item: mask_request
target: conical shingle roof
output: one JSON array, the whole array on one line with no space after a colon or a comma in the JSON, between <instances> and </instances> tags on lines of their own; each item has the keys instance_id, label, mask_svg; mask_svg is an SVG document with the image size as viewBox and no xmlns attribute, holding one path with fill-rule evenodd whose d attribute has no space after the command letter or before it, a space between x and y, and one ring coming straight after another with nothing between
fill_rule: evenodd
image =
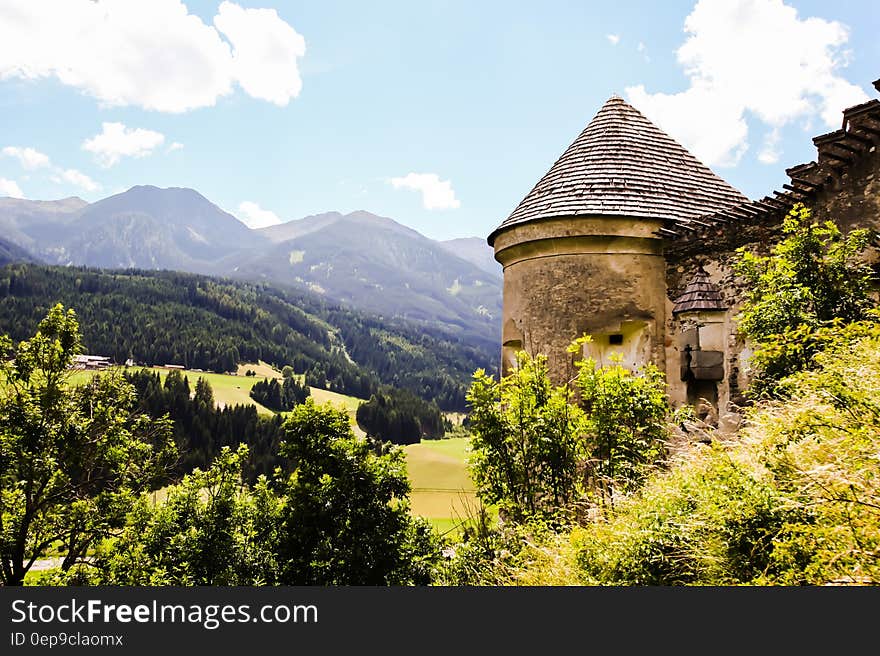
<instances>
[{"instance_id":1,"label":"conical shingle roof","mask_svg":"<svg viewBox=\"0 0 880 656\"><path fill-rule=\"evenodd\" d=\"M707 273L700 267L682 294L674 302L673 314L687 311L708 310L727 310L728 306L725 302L719 288L712 283Z\"/></svg>"},{"instance_id":2,"label":"conical shingle roof","mask_svg":"<svg viewBox=\"0 0 880 656\"><path fill-rule=\"evenodd\" d=\"M677 142L620 97L613 96L604 105L584 130L504 222L489 237L490 245L500 230L514 225L547 218L592 215L625 216L658 219L682 223L749 200L745 196L714 173Z\"/></svg>"}]
</instances>

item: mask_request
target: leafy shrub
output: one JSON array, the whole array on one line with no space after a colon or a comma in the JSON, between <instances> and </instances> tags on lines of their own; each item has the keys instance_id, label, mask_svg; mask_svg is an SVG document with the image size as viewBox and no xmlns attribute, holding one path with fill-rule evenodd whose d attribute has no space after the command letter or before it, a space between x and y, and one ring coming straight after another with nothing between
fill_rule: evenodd
<instances>
[{"instance_id":1,"label":"leafy shrub","mask_svg":"<svg viewBox=\"0 0 880 656\"><path fill-rule=\"evenodd\" d=\"M786 400L766 401L750 410L747 426L733 443L696 446L666 472L653 475L643 489L619 504L612 518L575 530L573 537L585 581L602 584L769 584L880 583L880 414L880 325L856 323L828 341L824 350L814 356L815 368L779 381Z\"/></svg>"},{"instance_id":2,"label":"leafy shrub","mask_svg":"<svg viewBox=\"0 0 880 656\"><path fill-rule=\"evenodd\" d=\"M655 365L649 364L634 372L622 367L617 356L611 356L617 362L600 368L593 359L589 358L575 362L578 369L577 383L580 402L586 416L586 439L588 486L595 491L601 492L602 498L613 502L615 491L625 492L636 488L644 479L666 456L667 420L671 412L667 396L664 376ZM588 335L573 342L570 352L578 352L582 346L591 340Z\"/></svg>"},{"instance_id":3,"label":"leafy shrub","mask_svg":"<svg viewBox=\"0 0 880 656\"><path fill-rule=\"evenodd\" d=\"M584 421L583 412L573 403L567 387L554 387L549 381L546 356L531 357L522 351L517 356L517 366L508 376L496 381L482 370L476 371L467 399L471 406L470 427L472 434L472 454L468 468L482 502L491 505L497 504L504 513L516 520L539 515L548 516L565 509L579 494L578 464L582 457Z\"/></svg>"},{"instance_id":4,"label":"leafy shrub","mask_svg":"<svg viewBox=\"0 0 880 656\"><path fill-rule=\"evenodd\" d=\"M252 487L243 482L241 471L248 454L245 445L233 451L225 447L210 469L193 471L181 484L169 487L166 501L154 506L145 497L132 514L121 536L104 544L92 566L97 573L83 578L84 582L117 585L426 585L432 581L439 556L439 543L426 521L411 517L408 502L409 489L403 452L392 447L377 455L369 442L353 435L346 412L317 406L311 400L295 409L285 423L282 455L296 465L292 473L260 478Z\"/></svg>"},{"instance_id":5,"label":"leafy shrub","mask_svg":"<svg viewBox=\"0 0 880 656\"><path fill-rule=\"evenodd\" d=\"M740 331L757 345L752 361L757 373L750 392L754 397L773 392L777 382L786 376L813 366L812 359L826 340L819 330L832 326L837 328L868 318L872 307L870 296L872 272L862 257L871 235L868 230L854 230L844 235L833 222L814 223L809 209L798 203L783 221L784 239L765 257L754 255L741 248L737 271L747 281L747 298L737 319Z\"/></svg>"}]
</instances>

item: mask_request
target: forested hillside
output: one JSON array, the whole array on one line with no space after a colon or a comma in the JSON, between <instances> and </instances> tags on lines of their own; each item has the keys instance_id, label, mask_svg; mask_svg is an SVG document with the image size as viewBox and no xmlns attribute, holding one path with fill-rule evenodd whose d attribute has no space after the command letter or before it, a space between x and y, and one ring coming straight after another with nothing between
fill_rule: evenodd
<instances>
[{"instance_id":1,"label":"forested hillside","mask_svg":"<svg viewBox=\"0 0 880 656\"><path fill-rule=\"evenodd\" d=\"M130 358L145 365L180 364L192 369L233 371L238 363L263 360L279 367L290 364L297 374L305 374L308 384L368 399L382 384L406 389L449 410L464 409L466 387L475 368L495 369L495 349L486 344L466 344L441 332L387 321L331 304L318 296L259 283L237 282L184 273L133 270L115 271L16 264L0 268L0 332L22 340L57 301L77 311L87 353L109 356L120 363Z\"/></svg>"}]
</instances>

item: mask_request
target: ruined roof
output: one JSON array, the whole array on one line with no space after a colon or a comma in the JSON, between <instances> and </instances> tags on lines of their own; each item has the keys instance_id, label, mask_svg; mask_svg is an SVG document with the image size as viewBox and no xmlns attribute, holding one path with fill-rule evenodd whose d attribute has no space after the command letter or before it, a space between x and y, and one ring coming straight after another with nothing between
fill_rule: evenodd
<instances>
[{"instance_id":1,"label":"ruined roof","mask_svg":"<svg viewBox=\"0 0 880 656\"><path fill-rule=\"evenodd\" d=\"M698 244L717 237L718 231L732 232L737 230L738 225L772 224L781 222L781 218L798 202L809 202L829 187L835 185L855 165L880 145L880 100L871 100L843 109L843 128L812 138L817 150L817 160L787 168L786 173L792 182L783 185L784 191L773 191L771 196L737 205L733 205L698 218L689 224L668 224L657 232L682 244ZM873 84L880 92L880 79Z\"/></svg>"},{"instance_id":2,"label":"ruined roof","mask_svg":"<svg viewBox=\"0 0 880 656\"><path fill-rule=\"evenodd\" d=\"M512 213L489 237L490 245L499 231L511 226L537 220L559 217L607 215L663 219L670 222L687 224L690 220L748 200L745 196L714 173L677 142L620 97L614 96L607 101L588 125Z\"/></svg>"},{"instance_id":3,"label":"ruined roof","mask_svg":"<svg viewBox=\"0 0 880 656\"><path fill-rule=\"evenodd\" d=\"M707 273L700 267L682 294L674 302L673 314L689 311L706 310L727 310L728 306L725 302L719 288L712 283Z\"/></svg>"}]
</instances>

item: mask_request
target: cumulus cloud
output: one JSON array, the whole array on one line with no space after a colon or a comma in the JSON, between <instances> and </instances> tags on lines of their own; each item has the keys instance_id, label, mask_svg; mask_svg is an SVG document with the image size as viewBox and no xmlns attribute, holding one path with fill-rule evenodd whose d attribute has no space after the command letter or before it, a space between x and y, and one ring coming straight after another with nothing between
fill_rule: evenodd
<instances>
[{"instance_id":1,"label":"cumulus cloud","mask_svg":"<svg viewBox=\"0 0 880 656\"><path fill-rule=\"evenodd\" d=\"M175 141L168 145L167 152L171 152L183 149L184 148L184 144L180 142Z\"/></svg>"},{"instance_id":2,"label":"cumulus cloud","mask_svg":"<svg viewBox=\"0 0 880 656\"><path fill-rule=\"evenodd\" d=\"M34 80L52 77L89 95L109 106L133 106L164 112L182 112L215 104L218 98L231 93L236 84L253 97L283 106L299 94L302 85L297 60L305 54L305 40L273 10L244 9L232 2L222 2L211 26L205 23L179 0L153 0L144 3L127 0L5 0L0 6L0 79L15 78Z\"/></svg>"},{"instance_id":3,"label":"cumulus cloud","mask_svg":"<svg viewBox=\"0 0 880 656\"><path fill-rule=\"evenodd\" d=\"M677 52L677 58L689 79L689 87L678 94L649 93L643 85L626 88L626 95L631 102L709 165L734 166L748 149L747 112L766 124L771 134L791 121L819 116L829 128L839 127L842 108L867 100L866 93L840 76L839 70L846 62L847 28L838 22L813 17L800 18L796 9L784 4L783 0L733 0L726 2L700 0L685 21L684 30L688 36ZM761 151L764 161L779 157L777 140L765 143Z\"/></svg>"},{"instance_id":4,"label":"cumulus cloud","mask_svg":"<svg viewBox=\"0 0 880 656\"><path fill-rule=\"evenodd\" d=\"M15 198L23 198L24 195L21 189L15 181L0 177L0 196L5 196Z\"/></svg>"},{"instance_id":5,"label":"cumulus cloud","mask_svg":"<svg viewBox=\"0 0 880 656\"><path fill-rule=\"evenodd\" d=\"M301 91L302 83L297 66L297 58L305 56L305 39L278 16L274 9L245 9L229 1L222 3L213 22L218 31L227 37L232 45L232 75L248 95L280 105L286 105L292 97L297 97Z\"/></svg>"},{"instance_id":6,"label":"cumulus cloud","mask_svg":"<svg viewBox=\"0 0 880 656\"><path fill-rule=\"evenodd\" d=\"M246 201L240 204L238 208L238 219L248 227L254 229L262 228L282 223L281 219L272 211L261 208L256 202Z\"/></svg>"},{"instance_id":7,"label":"cumulus cloud","mask_svg":"<svg viewBox=\"0 0 880 656\"><path fill-rule=\"evenodd\" d=\"M85 191L95 191L100 189L101 185L94 181L87 175L75 169L58 169L57 174L51 177L52 181L60 184L65 183L71 184Z\"/></svg>"},{"instance_id":8,"label":"cumulus cloud","mask_svg":"<svg viewBox=\"0 0 880 656\"><path fill-rule=\"evenodd\" d=\"M35 149L28 147L6 146L0 152L4 155L18 159L23 168L27 170L34 170L49 167L51 174L49 179L58 184L68 183L86 191L97 191L101 186L89 177L76 169L66 169L52 164L49 156ZM23 197L20 187L13 181L0 179L0 194L16 197Z\"/></svg>"},{"instance_id":9,"label":"cumulus cloud","mask_svg":"<svg viewBox=\"0 0 880 656\"><path fill-rule=\"evenodd\" d=\"M104 167L110 167L119 162L122 157L130 157L141 158L151 154L155 148L164 143L165 137L160 133L150 130L139 128L128 128L123 123L113 122L103 122L101 133L83 142L82 148L94 154L98 162Z\"/></svg>"},{"instance_id":10,"label":"cumulus cloud","mask_svg":"<svg viewBox=\"0 0 880 656\"><path fill-rule=\"evenodd\" d=\"M50 160L48 156L41 152L29 147L23 147L7 146L0 151L4 155L18 159L22 167L27 170L33 170L50 166Z\"/></svg>"},{"instance_id":11,"label":"cumulus cloud","mask_svg":"<svg viewBox=\"0 0 880 656\"><path fill-rule=\"evenodd\" d=\"M452 209L460 207L460 203L456 198L450 180L441 180L437 174L431 173L410 173L404 177L393 177L390 181L395 189L407 189L417 191L421 193L424 208L429 210L438 209Z\"/></svg>"},{"instance_id":12,"label":"cumulus cloud","mask_svg":"<svg viewBox=\"0 0 880 656\"><path fill-rule=\"evenodd\" d=\"M608 34L607 33L606 38L609 42L612 45L616 45L618 44L620 40L620 36L616 34Z\"/></svg>"}]
</instances>

